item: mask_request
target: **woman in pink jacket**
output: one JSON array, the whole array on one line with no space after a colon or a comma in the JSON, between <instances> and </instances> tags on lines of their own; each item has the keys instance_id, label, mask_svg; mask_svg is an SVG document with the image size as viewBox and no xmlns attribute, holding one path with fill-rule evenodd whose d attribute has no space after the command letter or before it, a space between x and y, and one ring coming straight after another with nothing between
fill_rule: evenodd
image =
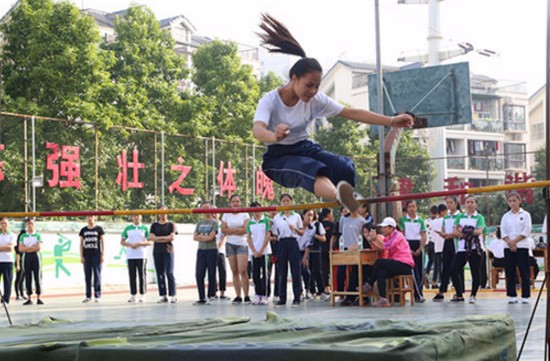
<instances>
[{"instance_id":1,"label":"woman in pink jacket","mask_svg":"<svg viewBox=\"0 0 550 361\"><path fill-rule=\"evenodd\" d=\"M414 266L414 262L409 245L403 234L396 229L396 222L392 217L387 217L379 225L384 237L383 241L378 238L375 230L371 230L368 239L372 249L386 250L386 258L379 259L375 262L369 282L364 285L364 291L368 293L373 292L373 283L378 281L379 299L372 305L378 307L386 307L391 305L386 297L386 279L398 275L409 275Z\"/></svg>"}]
</instances>

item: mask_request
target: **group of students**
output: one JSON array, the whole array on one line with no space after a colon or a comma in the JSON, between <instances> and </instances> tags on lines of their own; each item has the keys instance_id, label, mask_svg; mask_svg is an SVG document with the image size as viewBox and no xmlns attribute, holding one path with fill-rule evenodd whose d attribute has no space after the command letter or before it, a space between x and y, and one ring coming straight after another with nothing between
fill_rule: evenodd
<instances>
[{"instance_id":1,"label":"group of students","mask_svg":"<svg viewBox=\"0 0 550 361\"><path fill-rule=\"evenodd\" d=\"M128 302L142 302L146 291L146 247L153 245L153 255L160 298L159 303L176 302L176 285L173 271L174 267L174 254L172 242L175 238L176 228L174 224L168 220L166 214L159 214L156 221L149 228L141 223L141 215L132 216L132 223L125 228L121 235L121 245L125 246L129 277L130 295ZM0 221L0 276L3 281L2 301L9 305L13 281L13 270L16 270L15 288L16 294L16 300L24 300L23 305L33 305L32 295L36 293L36 304L40 305L45 304L41 298L42 293L41 256L42 236L35 228L35 218L29 218L25 219L25 229L17 236L10 231L8 218L2 217ZM80 255L84 270L85 280L85 297L83 302L87 303L92 301L99 302L102 295L101 284L101 271L104 260L104 231L102 227L96 224L95 216L91 215L86 218L88 224L79 231L80 245ZM23 289L23 278L25 282L25 289ZM159 209L167 209L163 206Z\"/></svg>"},{"instance_id":2,"label":"group of students","mask_svg":"<svg viewBox=\"0 0 550 361\"><path fill-rule=\"evenodd\" d=\"M477 293L481 285L487 259L487 247L484 241L488 233L483 215L478 212L476 199L473 194L465 198L464 211L462 211L458 199L453 196L446 197L446 204L442 204L430 210L430 217L421 229L421 239L428 239L428 250L431 246L431 256L425 271L423 259L420 264L414 263L419 272L414 274L417 285L421 291L424 284L424 274L429 274L432 265L434 265L432 287L439 284L439 289L432 301L443 302L451 280L456 294L449 301L456 303L465 302L464 294L465 290L464 266L468 263L471 275L471 293L468 301L473 304L477 302ZM519 270L522 288L521 297L522 303L528 303L530 295L530 250L534 245L531 236L532 224L530 214L521 207L521 196L515 192L510 192L506 197L509 209L502 217L497 237L493 242L501 242L506 280L506 291L509 303L518 303L516 287L517 282L516 269Z\"/></svg>"},{"instance_id":3,"label":"group of students","mask_svg":"<svg viewBox=\"0 0 550 361\"><path fill-rule=\"evenodd\" d=\"M279 212L270 212L268 216L260 212L250 212L224 213L219 222L213 212L204 212L202 220L197 223L193 238L198 244L196 268L196 280L199 298L194 305L208 305L217 295L216 269L221 270L219 287L221 294L218 298L229 299L225 294L225 256L230 266L235 294L232 304L251 304L266 305L271 294L271 279L274 274L273 296L277 305L284 305L287 301L287 281L289 267L293 278L294 305L300 304L302 292L300 277L304 276L304 286L309 297L310 290L319 295L324 294L325 288L321 272L321 243L326 240L324 227L318 222L314 211L305 211L303 215L290 211ZM230 202L232 208L242 208L240 196L232 194ZM284 193L279 199L282 206L292 205L292 196ZM253 301L250 296L250 273L252 277L255 295ZM206 209L213 207L209 202L203 202L199 208ZM250 204L251 208L262 206L257 201ZM204 280L208 274L208 288L206 293Z\"/></svg>"}]
</instances>

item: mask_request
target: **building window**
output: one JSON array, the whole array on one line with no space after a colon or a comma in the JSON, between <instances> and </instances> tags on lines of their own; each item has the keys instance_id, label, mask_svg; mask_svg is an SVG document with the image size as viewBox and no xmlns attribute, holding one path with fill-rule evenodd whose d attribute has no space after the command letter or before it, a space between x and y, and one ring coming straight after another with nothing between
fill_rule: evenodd
<instances>
[{"instance_id":1,"label":"building window","mask_svg":"<svg viewBox=\"0 0 550 361\"><path fill-rule=\"evenodd\" d=\"M504 147L506 163L506 168L519 169L526 169L526 145L519 143L507 143Z\"/></svg>"},{"instance_id":2,"label":"building window","mask_svg":"<svg viewBox=\"0 0 550 361\"><path fill-rule=\"evenodd\" d=\"M368 75L370 74L364 73L353 73L352 76L352 89L358 89L356 88L366 87L368 84Z\"/></svg>"},{"instance_id":3,"label":"building window","mask_svg":"<svg viewBox=\"0 0 550 361\"><path fill-rule=\"evenodd\" d=\"M503 111L504 131L526 131L525 116L525 107L517 105L509 104L503 105Z\"/></svg>"},{"instance_id":4,"label":"building window","mask_svg":"<svg viewBox=\"0 0 550 361\"><path fill-rule=\"evenodd\" d=\"M544 123L539 123L531 125L531 140L543 140L545 136L545 132Z\"/></svg>"}]
</instances>

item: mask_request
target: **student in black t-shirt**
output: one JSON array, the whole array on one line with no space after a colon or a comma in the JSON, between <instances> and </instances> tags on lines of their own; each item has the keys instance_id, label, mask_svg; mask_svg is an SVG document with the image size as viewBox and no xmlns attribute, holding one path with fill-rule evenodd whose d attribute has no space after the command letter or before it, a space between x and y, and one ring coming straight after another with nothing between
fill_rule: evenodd
<instances>
[{"instance_id":1,"label":"student in black t-shirt","mask_svg":"<svg viewBox=\"0 0 550 361\"><path fill-rule=\"evenodd\" d=\"M158 303L168 303L166 282L168 284L168 294L171 303L177 302L176 295L176 284L174 274L174 250L172 242L175 238L176 228L174 224L168 221L167 214L159 214L156 221L150 226L150 234L148 239L154 241L153 251L153 255L157 277L158 290L160 298ZM163 205L158 208L164 210L168 208Z\"/></svg>"},{"instance_id":2,"label":"student in black t-shirt","mask_svg":"<svg viewBox=\"0 0 550 361\"><path fill-rule=\"evenodd\" d=\"M87 226L82 228L79 233L80 243L80 249L81 261L84 267L85 280L86 286L86 297L83 301L83 303L87 303L91 301L92 297L92 277L93 279L93 285L95 302L99 302L99 298L101 298L101 270L104 259L104 230L99 226L95 224L95 216L91 215L86 217L87 221Z\"/></svg>"},{"instance_id":3,"label":"student in black t-shirt","mask_svg":"<svg viewBox=\"0 0 550 361\"><path fill-rule=\"evenodd\" d=\"M25 275L24 268L22 262L22 254L19 250L19 244L21 236L26 233L26 228L22 228L17 237L17 243L14 248L16 264L15 263L16 270L16 274L14 286L16 294L16 300L20 301L21 300L27 300L25 294L23 284L24 286Z\"/></svg>"},{"instance_id":4,"label":"student in black t-shirt","mask_svg":"<svg viewBox=\"0 0 550 361\"><path fill-rule=\"evenodd\" d=\"M332 238L335 231L337 232L337 228L335 228L334 217L331 209L327 208L323 208L319 216L319 221L323 226L325 230L326 242L321 242L321 263L323 284L325 285L325 293L330 293L330 285L329 281L330 275L330 247Z\"/></svg>"}]
</instances>

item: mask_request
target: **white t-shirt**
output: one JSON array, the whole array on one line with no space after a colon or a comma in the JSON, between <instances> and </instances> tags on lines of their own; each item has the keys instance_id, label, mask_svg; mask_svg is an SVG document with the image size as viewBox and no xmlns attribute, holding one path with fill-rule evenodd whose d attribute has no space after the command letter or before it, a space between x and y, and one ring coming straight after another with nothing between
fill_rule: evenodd
<instances>
[{"instance_id":1,"label":"white t-shirt","mask_svg":"<svg viewBox=\"0 0 550 361\"><path fill-rule=\"evenodd\" d=\"M266 235L270 227L270 219L267 217L263 217L259 220L251 219L248 224L247 231L251 236L255 251L259 251L261 249L266 239ZM265 249L264 250L263 255L267 255L272 253L271 248L270 242L268 241ZM249 254L253 255L250 247L249 249Z\"/></svg>"},{"instance_id":2,"label":"white t-shirt","mask_svg":"<svg viewBox=\"0 0 550 361\"><path fill-rule=\"evenodd\" d=\"M134 224L129 224L124 230L122 234L121 238L125 239L125 242L129 244L134 244L146 241L149 236L149 228L143 224L136 225ZM126 246L126 255L127 259L146 259L146 247L144 246L137 247L136 249Z\"/></svg>"},{"instance_id":3,"label":"white t-shirt","mask_svg":"<svg viewBox=\"0 0 550 361\"><path fill-rule=\"evenodd\" d=\"M303 228L302 217L297 213L293 212L289 215L285 215L284 213L278 214L274 217L273 221L272 230L273 234L277 235L279 239L284 238L290 238L292 237L298 239L299 234L295 232L290 229L290 224L299 229Z\"/></svg>"},{"instance_id":4,"label":"white t-shirt","mask_svg":"<svg viewBox=\"0 0 550 361\"><path fill-rule=\"evenodd\" d=\"M220 248L220 244L223 240L224 235L223 234L221 231L221 222L220 222L217 233L216 234L216 244L218 248L218 253L221 254L225 255L225 246L221 247Z\"/></svg>"},{"instance_id":5,"label":"white t-shirt","mask_svg":"<svg viewBox=\"0 0 550 361\"><path fill-rule=\"evenodd\" d=\"M311 121L316 118L334 116L342 112L345 107L324 94L319 92L307 102L299 100L297 104L291 107L285 105L279 94L279 89L275 89L264 95L258 104L254 120L267 124L267 130L274 131L278 124L287 124L290 130L289 136L276 144L290 145L309 138L309 131Z\"/></svg>"},{"instance_id":6,"label":"white t-shirt","mask_svg":"<svg viewBox=\"0 0 550 361\"><path fill-rule=\"evenodd\" d=\"M225 213L222 217L221 221L226 223L228 228L233 228L244 227L245 221L250 218L248 213ZM246 233L242 235L227 235L226 239L226 243L231 244L237 246L247 246Z\"/></svg>"},{"instance_id":7,"label":"white t-shirt","mask_svg":"<svg viewBox=\"0 0 550 361\"><path fill-rule=\"evenodd\" d=\"M529 213L520 208L520 210L515 214L510 211L504 214L501 220L501 235L503 240L506 236L511 240L516 238L519 235L523 235L525 238L516 244L517 248L531 248L529 238L531 234L532 224L531 217ZM505 248L509 248L508 244L506 244Z\"/></svg>"},{"instance_id":8,"label":"white t-shirt","mask_svg":"<svg viewBox=\"0 0 550 361\"><path fill-rule=\"evenodd\" d=\"M311 228L306 227L302 235L298 240L299 250L303 251L314 242L314 237L317 232L317 227L319 231L318 234L322 236L326 234L323 224L317 221L315 221L311 224Z\"/></svg>"},{"instance_id":9,"label":"white t-shirt","mask_svg":"<svg viewBox=\"0 0 550 361\"><path fill-rule=\"evenodd\" d=\"M5 234L1 233L0 234L0 246L15 246L15 235L9 232ZM0 252L0 263L13 263L14 261L13 251L3 251L5 252Z\"/></svg>"},{"instance_id":10,"label":"white t-shirt","mask_svg":"<svg viewBox=\"0 0 550 361\"><path fill-rule=\"evenodd\" d=\"M443 252L444 240L436 231L441 231L443 227L443 218L437 218L433 219L427 219L425 223L427 230L427 242L431 242L434 243L434 252L439 253Z\"/></svg>"}]
</instances>

